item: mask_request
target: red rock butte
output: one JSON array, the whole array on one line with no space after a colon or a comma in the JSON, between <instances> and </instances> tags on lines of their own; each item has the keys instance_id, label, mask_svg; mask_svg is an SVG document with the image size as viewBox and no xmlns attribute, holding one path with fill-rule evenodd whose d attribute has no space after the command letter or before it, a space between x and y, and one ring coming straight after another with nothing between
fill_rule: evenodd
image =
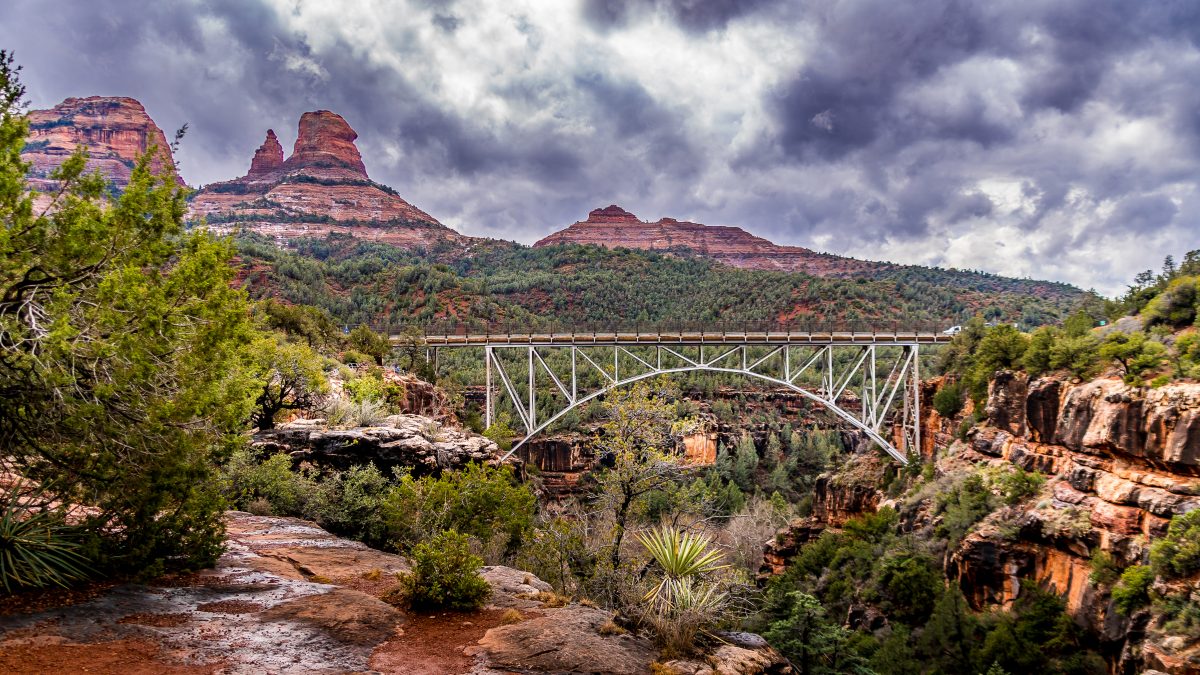
<instances>
[{"instance_id":1,"label":"red rock butte","mask_svg":"<svg viewBox=\"0 0 1200 675\"><path fill-rule=\"evenodd\" d=\"M48 175L80 146L86 147L89 154L87 171L98 171L120 191L128 185L132 170L139 158L153 146L161 150L151 167L156 171L168 170L182 184L175 170L166 136L150 117L141 103L133 98L92 96L84 98L69 98L48 110L34 110L29 113L29 137L21 154L22 160L30 164L30 185L41 193L57 189L57 182L50 179Z\"/></svg>"},{"instance_id":2,"label":"red rock butte","mask_svg":"<svg viewBox=\"0 0 1200 675\"><path fill-rule=\"evenodd\" d=\"M882 265L816 252L802 247L781 246L733 226L712 226L665 217L655 222L643 221L619 206L611 205L590 212L586 220L578 222L535 243L535 247L563 244L593 244L611 248L623 247L633 249L682 253L686 252L710 258L732 266L751 269L797 271L822 276L842 276L873 271Z\"/></svg>"},{"instance_id":3,"label":"red rock butte","mask_svg":"<svg viewBox=\"0 0 1200 675\"><path fill-rule=\"evenodd\" d=\"M282 241L305 237L322 237L334 231L405 247L427 247L446 240L463 241L469 239L440 224L436 219L402 199L393 190L370 180L355 141L359 136L343 117L333 112L323 110L303 113L291 156L285 159L282 147L273 130L268 130L264 141L254 153L248 173L243 177L202 187L191 201L191 218L204 217L214 229L227 231L236 227L258 232Z\"/></svg>"}]
</instances>

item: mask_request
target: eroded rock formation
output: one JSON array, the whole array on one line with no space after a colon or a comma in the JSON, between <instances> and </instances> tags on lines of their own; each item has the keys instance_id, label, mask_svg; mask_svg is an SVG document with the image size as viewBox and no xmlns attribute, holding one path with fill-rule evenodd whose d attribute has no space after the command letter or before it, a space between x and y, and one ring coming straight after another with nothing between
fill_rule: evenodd
<instances>
[{"instance_id":1,"label":"eroded rock formation","mask_svg":"<svg viewBox=\"0 0 1200 675\"><path fill-rule=\"evenodd\" d=\"M22 160L31 164L29 185L43 194L57 189L57 183L48 176L81 145L88 150L87 172L98 171L119 191L126 187L137 160L153 146L161 151L152 165L155 171L168 171L178 180L166 136L150 117L141 103L133 98L92 96L85 98L69 98L49 110L34 110L29 113L29 137L21 154Z\"/></svg>"},{"instance_id":2,"label":"eroded rock formation","mask_svg":"<svg viewBox=\"0 0 1200 675\"><path fill-rule=\"evenodd\" d=\"M304 113L299 121L297 137L291 156L284 160L282 148L272 129L254 155L249 172L244 177L203 187L194 197L191 207L192 219L204 218L219 232L241 227L275 238L281 242L303 237L321 237L332 232L349 233L361 238L412 248L432 247L445 242L463 243L469 240L401 198L394 190L371 180L355 143L358 135L340 115L324 110Z\"/></svg>"},{"instance_id":3,"label":"eroded rock formation","mask_svg":"<svg viewBox=\"0 0 1200 675\"><path fill-rule=\"evenodd\" d=\"M1020 593L1023 579L1062 596L1071 615L1097 637L1116 672L1137 672L1150 667L1171 673L1188 673L1200 665L1200 642L1193 637L1156 634L1146 612L1127 617L1116 612L1106 591L1089 582L1091 556L1103 550L1125 565L1145 563L1151 541L1165 533L1171 517L1200 507L1200 384L1178 383L1154 389L1132 388L1113 378L1079 383L1052 376L1031 380L1022 373L1000 372L991 383L985 409L986 420L959 440L961 419L974 415L970 405L954 419L941 418L929 405L923 412L923 455L944 473L1010 464L1048 476L1043 492L1022 506L1002 508L980 524L948 557L946 569L975 609L1010 605ZM762 578L781 571L797 550L828 527L840 527L849 516L876 510L880 505L901 506L883 495L882 473L872 468L875 453L867 453L852 462L858 477L822 477L815 488L813 517L797 521L767 545ZM913 510L901 509L901 526L910 531L929 527L934 517L924 503ZM941 383L937 380L925 383L923 393L929 401Z\"/></svg>"},{"instance_id":4,"label":"eroded rock formation","mask_svg":"<svg viewBox=\"0 0 1200 675\"><path fill-rule=\"evenodd\" d=\"M446 469L460 468L470 462L496 463L501 455L495 442L487 438L442 425L432 418L406 414L389 416L382 425L347 429L331 429L325 426L324 420L299 420L257 433L253 436L252 447L262 454L288 453L296 463L307 462L320 466L341 469L372 462L386 474L394 467L408 467L418 476Z\"/></svg>"},{"instance_id":5,"label":"eroded rock formation","mask_svg":"<svg viewBox=\"0 0 1200 675\"><path fill-rule=\"evenodd\" d=\"M678 252L689 251L736 267L770 270L800 271L816 275L843 275L877 269L881 264L819 253L801 247L777 245L737 227L713 226L667 218L652 222L643 221L615 204L589 212L587 220L578 222L535 243L535 247L567 243L594 244L610 248L623 247L635 249Z\"/></svg>"}]
</instances>

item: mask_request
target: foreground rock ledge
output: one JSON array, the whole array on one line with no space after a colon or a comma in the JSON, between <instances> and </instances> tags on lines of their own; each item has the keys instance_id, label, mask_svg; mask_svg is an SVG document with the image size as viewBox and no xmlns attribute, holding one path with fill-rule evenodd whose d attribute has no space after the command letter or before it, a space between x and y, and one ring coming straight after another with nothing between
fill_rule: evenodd
<instances>
[{"instance_id":1,"label":"foreground rock ledge","mask_svg":"<svg viewBox=\"0 0 1200 675\"><path fill-rule=\"evenodd\" d=\"M213 569L177 578L116 586L83 603L28 614L0 616L0 672L187 673L339 673L368 671L411 674L464 673L490 675L509 673L647 673L658 652L647 637L598 630L612 618L606 611L574 604L551 609L537 599L550 585L525 572L495 565L481 571L494 590L488 606L479 612L412 614L378 599L396 586L394 574L411 569L406 559L336 537L312 523L298 519L231 512L227 515L228 549ZM730 643L693 662L677 662L673 672L754 674L789 672L777 654L764 644L730 639Z\"/></svg>"}]
</instances>

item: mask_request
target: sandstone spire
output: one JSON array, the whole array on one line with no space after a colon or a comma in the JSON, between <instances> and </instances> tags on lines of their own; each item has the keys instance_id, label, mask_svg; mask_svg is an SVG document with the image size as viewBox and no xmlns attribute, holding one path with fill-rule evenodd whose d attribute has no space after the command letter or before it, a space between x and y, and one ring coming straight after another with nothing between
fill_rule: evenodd
<instances>
[{"instance_id":1,"label":"sandstone spire","mask_svg":"<svg viewBox=\"0 0 1200 675\"><path fill-rule=\"evenodd\" d=\"M305 112L300 119L298 134L292 155L284 163L284 168L289 171L307 167L336 168L347 169L367 179L367 172L355 144L357 134L341 116L329 111Z\"/></svg>"},{"instance_id":2,"label":"sandstone spire","mask_svg":"<svg viewBox=\"0 0 1200 675\"><path fill-rule=\"evenodd\" d=\"M254 178L266 175L279 169L284 164L284 156L283 149L273 130L269 128L264 142L255 152L249 172L248 177Z\"/></svg>"}]
</instances>

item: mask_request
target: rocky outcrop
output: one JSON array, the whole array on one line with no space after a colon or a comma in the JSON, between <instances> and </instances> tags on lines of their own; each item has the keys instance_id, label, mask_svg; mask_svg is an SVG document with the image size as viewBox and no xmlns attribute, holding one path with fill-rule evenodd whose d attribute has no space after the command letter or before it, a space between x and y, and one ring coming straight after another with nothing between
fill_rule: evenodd
<instances>
[{"instance_id":1,"label":"rocky outcrop","mask_svg":"<svg viewBox=\"0 0 1200 675\"><path fill-rule=\"evenodd\" d=\"M357 134L341 115L325 110L304 113L299 121L297 137L291 156L284 160L282 148L271 129L252 159L250 171L241 178L205 186L192 198L190 219L204 218L217 231L226 232L240 227L272 237L282 243L301 237L322 237L335 231L408 248L430 248L448 243L466 244L469 240L401 198L392 188L371 181L355 143Z\"/></svg>"},{"instance_id":2,"label":"rocky outcrop","mask_svg":"<svg viewBox=\"0 0 1200 675\"><path fill-rule=\"evenodd\" d=\"M777 245L737 227L713 226L667 218L652 222L642 221L619 206L612 205L590 211L588 218L540 240L533 246L540 247L561 244L592 244L613 248L621 247L655 251L686 252L711 258L732 266L753 269L795 271L824 276L838 276L873 270L884 265L819 253L801 247Z\"/></svg>"},{"instance_id":3,"label":"rocky outcrop","mask_svg":"<svg viewBox=\"0 0 1200 675\"><path fill-rule=\"evenodd\" d=\"M383 425L346 429L330 429L324 425L324 420L299 420L257 433L253 436L252 447L261 454L288 453L296 464L307 462L318 466L340 469L372 462L386 474L394 467L407 467L417 476L460 467L472 462L497 463L501 455L495 442L487 438L442 425L430 418L416 415L395 415L388 418Z\"/></svg>"},{"instance_id":4,"label":"rocky outcrop","mask_svg":"<svg viewBox=\"0 0 1200 675\"><path fill-rule=\"evenodd\" d=\"M99 171L117 191L124 190L137 160L152 147L159 149L151 166L156 172L167 171L179 182L166 136L150 117L141 103L133 98L92 96L85 98L69 98L48 110L34 110L29 113L29 137L21 153L22 160L30 164L29 185L43 194L57 189L57 182L49 177L80 145L88 150L87 172Z\"/></svg>"},{"instance_id":5,"label":"rocky outcrop","mask_svg":"<svg viewBox=\"0 0 1200 675\"><path fill-rule=\"evenodd\" d=\"M255 152L247 178L258 179L280 170L284 162L284 154L283 149L277 138L273 129L268 129L265 141Z\"/></svg>"}]
</instances>

